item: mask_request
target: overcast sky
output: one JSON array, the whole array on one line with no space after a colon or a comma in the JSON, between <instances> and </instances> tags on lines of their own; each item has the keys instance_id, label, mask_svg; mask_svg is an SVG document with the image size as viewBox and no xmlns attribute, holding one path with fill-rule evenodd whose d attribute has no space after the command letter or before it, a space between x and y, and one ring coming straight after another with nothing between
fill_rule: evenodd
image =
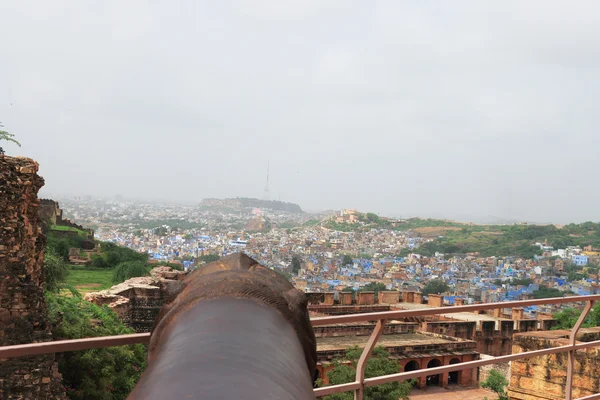
<instances>
[{"instance_id":1,"label":"overcast sky","mask_svg":"<svg viewBox=\"0 0 600 400\"><path fill-rule=\"evenodd\" d=\"M197 202L206 197L262 197L269 160L271 198L295 202L309 210L351 208L388 215L469 218L495 216L542 222L600 220L600 3L593 1L328 1L324 0L220 1L0 1L0 122L22 142L22 148L3 143L8 154L28 156L38 161L47 185L41 193L132 197Z\"/></svg>"}]
</instances>

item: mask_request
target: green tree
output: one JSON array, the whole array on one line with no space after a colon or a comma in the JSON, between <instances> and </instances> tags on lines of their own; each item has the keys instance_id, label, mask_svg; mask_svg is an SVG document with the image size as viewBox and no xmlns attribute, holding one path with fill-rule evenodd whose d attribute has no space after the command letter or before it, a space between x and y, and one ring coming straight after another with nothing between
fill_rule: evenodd
<instances>
[{"instance_id":1,"label":"green tree","mask_svg":"<svg viewBox=\"0 0 600 400\"><path fill-rule=\"evenodd\" d=\"M162 226L158 227L153 230L153 234L157 236L165 236L168 234L168 230L166 227Z\"/></svg>"},{"instance_id":2,"label":"green tree","mask_svg":"<svg viewBox=\"0 0 600 400\"><path fill-rule=\"evenodd\" d=\"M301 259L299 256L295 255L292 258L292 270L294 275L297 275L298 273L301 268Z\"/></svg>"},{"instance_id":3,"label":"green tree","mask_svg":"<svg viewBox=\"0 0 600 400\"><path fill-rule=\"evenodd\" d=\"M505 390L505 389L508 384L508 382L504 375L503 375L495 369L491 369L487 379L481 383L481 387L491 390L497 394L499 400L508 400L509 398Z\"/></svg>"},{"instance_id":4,"label":"green tree","mask_svg":"<svg viewBox=\"0 0 600 400\"><path fill-rule=\"evenodd\" d=\"M206 255L200 256L200 260L205 262L208 263L216 261L220 259L220 257L216 254L210 254Z\"/></svg>"},{"instance_id":5,"label":"green tree","mask_svg":"<svg viewBox=\"0 0 600 400\"><path fill-rule=\"evenodd\" d=\"M404 248L399 252L398 257L404 258L408 256L411 252L412 254L412 249L408 248Z\"/></svg>"},{"instance_id":6,"label":"green tree","mask_svg":"<svg viewBox=\"0 0 600 400\"><path fill-rule=\"evenodd\" d=\"M386 289L386 285L380 282L371 282L367 284L359 291L374 291L377 295L379 291L385 291Z\"/></svg>"},{"instance_id":7,"label":"green tree","mask_svg":"<svg viewBox=\"0 0 600 400\"><path fill-rule=\"evenodd\" d=\"M69 272L68 268L62 257L58 255L51 250L50 251L46 250L44 257L44 273L46 285L46 290L53 292L58 292L65 280Z\"/></svg>"},{"instance_id":8,"label":"green tree","mask_svg":"<svg viewBox=\"0 0 600 400\"><path fill-rule=\"evenodd\" d=\"M355 380L357 362L363 350L355 346L347 349L346 354L343 360L334 360L334 368L327 373L330 385L334 385L352 382ZM394 382L377 386L365 388L364 398L367 400L407 400L413 385L413 381ZM367 362L365 369L365 378L369 378L401 372L397 361L390 359L390 354L382 347L377 347L373 351L371 356ZM331 395L324 398L327 400L351 400L354 398L353 393L348 392ZM349 361L351 365L346 364Z\"/></svg>"},{"instance_id":9,"label":"green tree","mask_svg":"<svg viewBox=\"0 0 600 400\"><path fill-rule=\"evenodd\" d=\"M138 261L124 261L126 262L119 263L114 270L112 279L114 283L118 284L128 279L135 277L145 276L149 274L149 269L145 263Z\"/></svg>"},{"instance_id":10,"label":"green tree","mask_svg":"<svg viewBox=\"0 0 600 400\"><path fill-rule=\"evenodd\" d=\"M552 298L559 297L563 297L564 293L558 289L556 288L540 287L539 289L533 292L534 299Z\"/></svg>"},{"instance_id":11,"label":"green tree","mask_svg":"<svg viewBox=\"0 0 600 400\"><path fill-rule=\"evenodd\" d=\"M377 215L373 213L367 213L366 216L367 220L372 223L378 223L380 219L381 218Z\"/></svg>"},{"instance_id":12,"label":"green tree","mask_svg":"<svg viewBox=\"0 0 600 400\"><path fill-rule=\"evenodd\" d=\"M581 314L581 310L573 309L574 308L569 308L564 310L553 315L553 316L559 323L552 329L565 329L570 330L575 324ZM589 313L587 317L581 327L595 327L600 326L600 306L594 306Z\"/></svg>"},{"instance_id":13,"label":"green tree","mask_svg":"<svg viewBox=\"0 0 600 400\"><path fill-rule=\"evenodd\" d=\"M449 287L443 280L439 279L433 279L427 283L423 290L423 294L425 295L434 294L440 294L448 291Z\"/></svg>"},{"instance_id":14,"label":"green tree","mask_svg":"<svg viewBox=\"0 0 600 400\"><path fill-rule=\"evenodd\" d=\"M347 255L345 255L343 256L342 265L349 265L353 264L353 260L351 256Z\"/></svg>"},{"instance_id":15,"label":"green tree","mask_svg":"<svg viewBox=\"0 0 600 400\"><path fill-rule=\"evenodd\" d=\"M109 268L110 266L107 262L104 256L100 254L92 254L91 257L90 261L88 262L91 267L98 268Z\"/></svg>"},{"instance_id":16,"label":"green tree","mask_svg":"<svg viewBox=\"0 0 600 400\"><path fill-rule=\"evenodd\" d=\"M21 144L14 138L15 135L1 129L0 130L0 141L4 140L5 141L12 142L19 146L20 148ZM4 150L0 146L0 154L4 154ZM0 129L4 127L1 122L0 125Z\"/></svg>"},{"instance_id":17,"label":"green tree","mask_svg":"<svg viewBox=\"0 0 600 400\"><path fill-rule=\"evenodd\" d=\"M63 238L64 239L58 239L48 236L48 242L46 248L48 252L51 252L61 257L65 262L69 262L69 252L70 244L68 240Z\"/></svg>"},{"instance_id":18,"label":"green tree","mask_svg":"<svg viewBox=\"0 0 600 400\"><path fill-rule=\"evenodd\" d=\"M527 286L534 282L529 278L513 278L510 283L513 285L518 285Z\"/></svg>"},{"instance_id":19,"label":"green tree","mask_svg":"<svg viewBox=\"0 0 600 400\"><path fill-rule=\"evenodd\" d=\"M145 345L136 345L112 347L82 351L57 353L56 357L58 365L69 400L118 400L125 399L129 394L138 380L146 365L146 352ZM46 296L48 308L48 315L54 340L61 340L127 334L134 333L132 329L125 327L116 314L106 306L100 307L76 296L68 297L47 292Z\"/></svg>"},{"instance_id":20,"label":"green tree","mask_svg":"<svg viewBox=\"0 0 600 400\"><path fill-rule=\"evenodd\" d=\"M552 329L565 329L569 330L572 329L582 312L573 308L568 308L553 315L554 319L559 323Z\"/></svg>"}]
</instances>

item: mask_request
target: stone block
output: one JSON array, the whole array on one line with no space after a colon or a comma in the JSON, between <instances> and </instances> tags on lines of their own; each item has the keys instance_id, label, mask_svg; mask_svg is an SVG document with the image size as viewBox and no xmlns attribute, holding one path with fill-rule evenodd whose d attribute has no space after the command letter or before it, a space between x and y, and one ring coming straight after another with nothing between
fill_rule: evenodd
<instances>
[{"instance_id":1,"label":"stone block","mask_svg":"<svg viewBox=\"0 0 600 400\"><path fill-rule=\"evenodd\" d=\"M326 292L325 294L324 292L323 304L329 305L333 305L335 301L335 294L332 292Z\"/></svg>"},{"instance_id":2,"label":"stone block","mask_svg":"<svg viewBox=\"0 0 600 400\"><path fill-rule=\"evenodd\" d=\"M371 291L366 291L368 292L358 292L357 301L358 305L370 305L375 304L375 293Z\"/></svg>"},{"instance_id":3,"label":"stone block","mask_svg":"<svg viewBox=\"0 0 600 400\"><path fill-rule=\"evenodd\" d=\"M341 292L340 295L340 299L341 299L340 303L343 305L351 305L353 300L353 292Z\"/></svg>"},{"instance_id":4,"label":"stone block","mask_svg":"<svg viewBox=\"0 0 600 400\"><path fill-rule=\"evenodd\" d=\"M378 300L380 304L397 304L399 301L400 293L396 291L380 291L378 294Z\"/></svg>"}]
</instances>

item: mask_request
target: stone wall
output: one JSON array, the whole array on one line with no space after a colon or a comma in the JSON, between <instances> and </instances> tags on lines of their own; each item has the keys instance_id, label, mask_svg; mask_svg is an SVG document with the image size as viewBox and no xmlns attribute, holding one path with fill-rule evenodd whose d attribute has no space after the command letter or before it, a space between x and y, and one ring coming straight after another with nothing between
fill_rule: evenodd
<instances>
[{"instance_id":1,"label":"stone wall","mask_svg":"<svg viewBox=\"0 0 600 400\"><path fill-rule=\"evenodd\" d=\"M351 336L370 336L372 333L375 326L376 325L368 323L364 324L349 324L329 325L313 327L316 337L328 337ZM386 335L391 334L398 334L402 333L415 332L418 327L418 323L397 323L389 322L384 325L384 329L382 334Z\"/></svg>"},{"instance_id":2,"label":"stone wall","mask_svg":"<svg viewBox=\"0 0 600 400\"><path fill-rule=\"evenodd\" d=\"M362 292L358 292L357 299L357 304L362 305L370 305L375 304L375 292L371 291L360 291Z\"/></svg>"},{"instance_id":3,"label":"stone wall","mask_svg":"<svg viewBox=\"0 0 600 400\"><path fill-rule=\"evenodd\" d=\"M560 353L511 361L510 380L508 391L509 397L514 400L562 399L566 397L565 389L567 365L568 358L567 353ZM600 354L598 349L591 349L576 351L573 373L573 398L583 397L600 392L600 382L598 378L598 370L600 370ZM521 333L514 334L513 345L513 353L517 353L567 345L569 341L569 331L562 330L548 331ZM577 342L586 342L600 340L600 327L581 329L576 338Z\"/></svg>"},{"instance_id":4,"label":"stone wall","mask_svg":"<svg viewBox=\"0 0 600 400\"><path fill-rule=\"evenodd\" d=\"M310 305L309 303L308 308L309 312L313 312L322 314L333 315L353 314L364 313L390 311L390 306L381 304L367 305L351 305L347 306L341 305L326 305L328 304Z\"/></svg>"},{"instance_id":5,"label":"stone wall","mask_svg":"<svg viewBox=\"0 0 600 400\"><path fill-rule=\"evenodd\" d=\"M37 175L38 164L31 159L0 156L0 346L52 341L51 329L46 316L47 311L44 294L43 255L45 239L38 225L38 213L39 203L37 193L44 183L43 179ZM13 358L0 361L0 399L53 399L64 398L61 380L53 355Z\"/></svg>"},{"instance_id":6,"label":"stone wall","mask_svg":"<svg viewBox=\"0 0 600 400\"><path fill-rule=\"evenodd\" d=\"M489 376L491 370L495 370L500 373L509 381L510 379L510 362L508 363L501 363L479 367L479 382L484 382ZM490 359L494 357L492 356L481 354L479 359Z\"/></svg>"},{"instance_id":7,"label":"stone wall","mask_svg":"<svg viewBox=\"0 0 600 400\"><path fill-rule=\"evenodd\" d=\"M397 304L400 300L400 292L396 291L380 291L378 294L378 300L380 304Z\"/></svg>"},{"instance_id":8,"label":"stone wall","mask_svg":"<svg viewBox=\"0 0 600 400\"><path fill-rule=\"evenodd\" d=\"M471 340L475 337L476 327L476 321L427 321L422 324L421 329L422 331L446 335L448 336Z\"/></svg>"},{"instance_id":9,"label":"stone wall","mask_svg":"<svg viewBox=\"0 0 600 400\"><path fill-rule=\"evenodd\" d=\"M107 305L114 310L122 321L137 332L150 332L161 307L174 290L178 284L185 276L185 272L177 271L169 267L160 266L153 269L148 277L140 277L132 278L107 290L96 292L87 293L84 299L99 305Z\"/></svg>"},{"instance_id":10,"label":"stone wall","mask_svg":"<svg viewBox=\"0 0 600 400\"><path fill-rule=\"evenodd\" d=\"M41 199L38 208L38 213L42 227L48 229L53 226L63 226L77 229L82 232L86 233L85 239L92 241L94 238L94 232L92 229L88 229L65 218L63 218L63 212L60 208L58 202L50 199ZM80 234L73 231L59 230L55 230L54 232L56 236L74 237Z\"/></svg>"}]
</instances>

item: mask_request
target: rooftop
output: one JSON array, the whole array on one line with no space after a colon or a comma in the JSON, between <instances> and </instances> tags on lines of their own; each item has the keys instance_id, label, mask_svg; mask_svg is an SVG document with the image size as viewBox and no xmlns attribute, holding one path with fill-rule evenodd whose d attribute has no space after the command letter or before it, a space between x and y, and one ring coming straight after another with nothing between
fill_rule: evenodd
<instances>
[{"instance_id":1,"label":"rooftop","mask_svg":"<svg viewBox=\"0 0 600 400\"><path fill-rule=\"evenodd\" d=\"M423 345L456 343L456 340L447 339L438 335L434 336L421 333L404 333L400 334L382 335L378 342L378 346L391 347L407 346L407 347ZM349 347L354 346L364 347L369 339L369 336L341 336L339 337L327 337L317 338L317 351L321 351L344 350Z\"/></svg>"},{"instance_id":2,"label":"rooftop","mask_svg":"<svg viewBox=\"0 0 600 400\"><path fill-rule=\"evenodd\" d=\"M446 314L438 314L441 316L457 320L481 322L482 321L491 321L504 320L504 318L496 318L487 314L477 314L470 312L456 312L458 313ZM415 310L426 309L431 308L425 304L403 303L398 304L401 307L393 307L396 308L411 310ZM452 307L447 307L450 309Z\"/></svg>"}]
</instances>

